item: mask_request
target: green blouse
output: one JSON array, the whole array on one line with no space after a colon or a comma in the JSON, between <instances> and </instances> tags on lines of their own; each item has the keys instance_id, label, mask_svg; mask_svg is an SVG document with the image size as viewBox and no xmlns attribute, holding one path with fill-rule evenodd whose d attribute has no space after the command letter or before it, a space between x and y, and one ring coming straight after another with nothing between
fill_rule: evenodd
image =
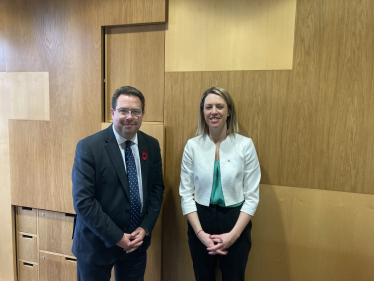
<instances>
[{"instance_id":1,"label":"green blouse","mask_svg":"<svg viewBox=\"0 0 374 281\"><path fill-rule=\"evenodd\" d=\"M242 205L243 202L229 206L226 206L222 190L221 180L220 165L220 160L216 160L214 165L214 169L213 180L211 196L210 200L210 204L215 205L217 205L223 207L236 207Z\"/></svg>"}]
</instances>

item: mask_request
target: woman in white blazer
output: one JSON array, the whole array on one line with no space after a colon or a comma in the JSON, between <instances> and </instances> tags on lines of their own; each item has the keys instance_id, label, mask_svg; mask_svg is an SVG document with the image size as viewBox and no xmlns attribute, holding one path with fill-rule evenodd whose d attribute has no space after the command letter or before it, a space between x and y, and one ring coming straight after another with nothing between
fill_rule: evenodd
<instances>
[{"instance_id":1,"label":"woman in white blazer","mask_svg":"<svg viewBox=\"0 0 374 281\"><path fill-rule=\"evenodd\" d=\"M188 221L188 237L196 281L215 281L215 271L218 260L223 281L245 280L245 270L251 245L251 231L252 225L251 218L255 213L259 200L259 185L261 174L257 155L252 140L238 134L238 124L234 102L227 91L218 87L214 87L205 91L201 98L197 134L198 136L189 140L185 147L182 160L180 190L182 210Z\"/></svg>"}]
</instances>

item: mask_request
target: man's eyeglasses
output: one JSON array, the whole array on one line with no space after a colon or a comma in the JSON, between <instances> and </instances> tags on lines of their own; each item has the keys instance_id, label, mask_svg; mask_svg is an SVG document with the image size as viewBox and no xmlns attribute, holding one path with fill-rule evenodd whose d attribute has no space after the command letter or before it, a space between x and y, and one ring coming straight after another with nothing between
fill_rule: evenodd
<instances>
[{"instance_id":1,"label":"man's eyeglasses","mask_svg":"<svg viewBox=\"0 0 374 281\"><path fill-rule=\"evenodd\" d=\"M141 110L137 109L129 110L130 109L120 108L118 109L116 109L120 115L128 117L130 113L130 111L132 116L137 118L141 116L142 114Z\"/></svg>"}]
</instances>

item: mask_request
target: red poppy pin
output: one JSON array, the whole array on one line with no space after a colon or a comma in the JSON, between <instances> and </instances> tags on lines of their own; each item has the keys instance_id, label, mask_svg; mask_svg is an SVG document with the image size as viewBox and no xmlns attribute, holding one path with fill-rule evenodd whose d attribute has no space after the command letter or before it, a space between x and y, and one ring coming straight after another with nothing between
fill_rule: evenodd
<instances>
[{"instance_id":1,"label":"red poppy pin","mask_svg":"<svg viewBox=\"0 0 374 281\"><path fill-rule=\"evenodd\" d=\"M142 156L143 160L147 160L148 156L149 156L147 152L145 150L142 154Z\"/></svg>"}]
</instances>

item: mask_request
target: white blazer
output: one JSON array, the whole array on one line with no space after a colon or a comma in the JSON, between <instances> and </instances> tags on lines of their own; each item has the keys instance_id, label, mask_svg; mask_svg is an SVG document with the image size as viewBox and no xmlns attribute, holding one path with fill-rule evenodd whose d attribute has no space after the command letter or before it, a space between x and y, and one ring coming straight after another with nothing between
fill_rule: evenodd
<instances>
[{"instance_id":1,"label":"white blazer","mask_svg":"<svg viewBox=\"0 0 374 281\"><path fill-rule=\"evenodd\" d=\"M226 206L230 206L244 201L241 211L253 216L257 208L259 201L259 184L261 176L260 167L254 145L251 139L238 134L230 134L220 145L220 164L222 191L224 196ZM208 135L196 137L188 140L184 150L181 169L181 173L180 192L183 215L196 211L196 206L195 201L200 204L209 207L212 188L215 157L215 145L210 139Z\"/></svg>"}]
</instances>

